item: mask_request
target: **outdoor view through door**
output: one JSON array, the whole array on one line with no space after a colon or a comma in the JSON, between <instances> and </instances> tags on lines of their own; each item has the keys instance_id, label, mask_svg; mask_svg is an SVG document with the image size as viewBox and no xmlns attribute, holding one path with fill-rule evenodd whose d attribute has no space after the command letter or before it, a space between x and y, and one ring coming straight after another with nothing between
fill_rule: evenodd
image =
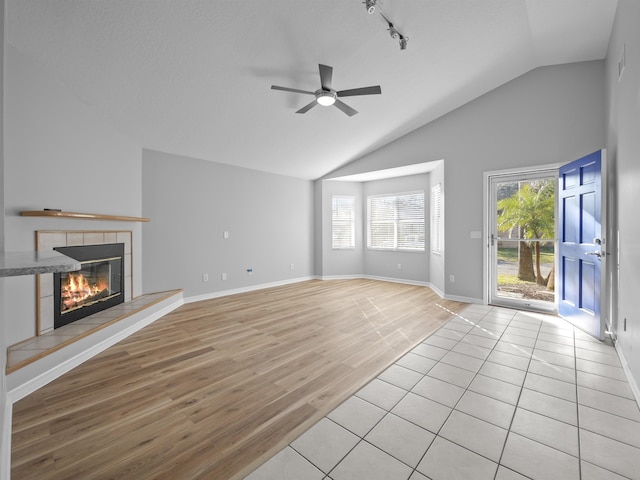
<instances>
[{"instance_id":1,"label":"outdoor view through door","mask_svg":"<svg viewBox=\"0 0 640 480\"><path fill-rule=\"evenodd\" d=\"M550 311L555 310L555 195L557 180L557 170L547 170L527 174L491 176L491 207L490 268L491 276L490 303L518 308L528 308Z\"/></svg>"}]
</instances>

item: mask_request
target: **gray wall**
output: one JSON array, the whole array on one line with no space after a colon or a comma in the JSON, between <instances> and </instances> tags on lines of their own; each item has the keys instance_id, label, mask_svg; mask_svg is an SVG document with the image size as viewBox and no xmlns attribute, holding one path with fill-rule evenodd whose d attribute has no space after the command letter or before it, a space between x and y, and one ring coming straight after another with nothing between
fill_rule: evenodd
<instances>
[{"instance_id":1,"label":"gray wall","mask_svg":"<svg viewBox=\"0 0 640 480\"><path fill-rule=\"evenodd\" d=\"M428 174L422 174L369 182L364 183L363 216L365 220L364 231L364 241L366 246L366 207L367 197L371 195L408 192L420 190L425 191L425 218L427 249L423 252L394 252L371 250L364 248L364 273L368 276L388 278L418 283L429 283L429 253L428 245L430 236L429 232L430 192ZM401 264L401 270L396 267Z\"/></svg>"},{"instance_id":2,"label":"gray wall","mask_svg":"<svg viewBox=\"0 0 640 480\"><path fill-rule=\"evenodd\" d=\"M442 252L438 254L432 253L431 249L428 250L430 257L430 273L429 278L431 286L443 295L445 291L445 264L446 236L442 246ZM440 162L438 166L430 172L429 177L430 178L428 191L429 199L429 203L431 203L431 188L440 183L442 189L443 199L441 206L442 222L442 228L444 228L446 223L446 217L445 213L446 207L444 200L445 185L444 170L444 162Z\"/></svg>"},{"instance_id":3,"label":"gray wall","mask_svg":"<svg viewBox=\"0 0 640 480\"><path fill-rule=\"evenodd\" d=\"M143 226L143 280L145 293L183 287L185 297L191 297L308 277L313 275L314 224L313 219L313 182L148 150L143 150L143 215L151 218L151 222ZM205 273L209 275L209 281L204 283L202 278ZM222 238L225 231L230 233L228 239ZM221 279L222 273L227 273L227 281ZM254 269L251 275L246 272L248 268Z\"/></svg>"},{"instance_id":4,"label":"gray wall","mask_svg":"<svg viewBox=\"0 0 640 480\"><path fill-rule=\"evenodd\" d=\"M35 251L35 230L81 230L120 229L133 230L134 266L134 294L141 293L141 227L139 223L24 217L19 216L19 211L58 208L68 211L141 216L141 150L121 134L107 121L70 93L61 82L50 76L27 56L8 43L5 50L5 153L4 166L5 248L9 251ZM7 344L14 344L35 334L35 280L33 276L14 277L5 281Z\"/></svg>"},{"instance_id":5,"label":"gray wall","mask_svg":"<svg viewBox=\"0 0 640 480\"><path fill-rule=\"evenodd\" d=\"M10 425L5 425L9 420L5 413L7 406L7 397L5 373L6 363L7 336L5 306L5 279L0 277L0 479L6 479L9 469L6 465L8 458L2 454L8 450L8 438L10 434ZM4 34L5 12L5 0L0 0L0 255L5 251L4 246L4 60L5 38Z\"/></svg>"},{"instance_id":6,"label":"gray wall","mask_svg":"<svg viewBox=\"0 0 640 480\"><path fill-rule=\"evenodd\" d=\"M429 236L429 212L430 178L429 174L422 174L368 182L352 182L332 180L318 180L315 187L321 190L322 243L321 258L316 263L321 265L321 271L315 273L324 278L369 276L424 284L429 282L429 253L375 251L366 248L366 234L367 196L388 193L399 193L420 190L425 190L425 209L428 240ZM332 249L332 199L333 195L354 195L356 200L355 249ZM399 263L403 268L396 268Z\"/></svg>"},{"instance_id":7,"label":"gray wall","mask_svg":"<svg viewBox=\"0 0 640 480\"><path fill-rule=\"evenodd\" d=\"M614 313L612 328L618 340L617 347L626 361L634 380L637 394L640 381L640 311L638 300L640 284L640 223L638 215L640 172L640 32L636 23L640 16L640 3L635 0L620 0L610 43L606 66L608 114L608 132L607 147L609 170L609 183L613 188L609 211L611 230L608 237L613 240L608 247L610 254L610 280L612 284ZM626 51L626 66L622 78L618 81L618 62L624 47ZM624 318L628 323L624 331Z\"/></svg>"},{"instance_id":8,"label":"gray wall","mask_svg":"<svg viewBox=\"0 0 640 480\"><path fill-rule=\"evenodd\" d=\"M596 61L540 68L532 71L508 83L427 125L332 173L328 178L423 162L427 159L444 159L444 200L446 204L444 278L455 275L455 283L446 282L445 292L449 297L481 301L483 297L483 240L470 238L470 232L483 229L483 171L567 162L605 147L605 88L604 61Z\"/></svg>"},{"instance_id":9,"label":"gray wall","mask_svg":"<svg viewBox=\"0 0 640 480\"><path fill-rule=\"evenodd\" d=\"M338 277L361 277L364 273L364 259L363 255L365 242L363 217L362 213L366 207L363 202L363 184L359 182L331 181L317 181L322 187L321 209L322 227L322 245L321 260L322 270L315 273L323 278ZM355 199L356 222L355 227L355 249L332 250L332 199L333 195L353 195Z\"/></svg>"}]
</instances>

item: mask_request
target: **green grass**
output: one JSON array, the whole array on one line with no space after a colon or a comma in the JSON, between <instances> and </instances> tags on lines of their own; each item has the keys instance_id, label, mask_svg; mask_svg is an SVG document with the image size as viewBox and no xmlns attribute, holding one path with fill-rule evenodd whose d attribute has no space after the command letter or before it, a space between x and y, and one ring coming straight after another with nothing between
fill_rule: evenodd
<instances>
[{"instance_id":1,"label":"green grass","mask_svg":"<svg viewBox=\"0 0 640 480\"><path fill-rule=\"evenodd\" d=\"M497 255L499 261L514 263L518 263L518 247L512 248L499 247ZM554 259L554 254L552 246L543 246L541 249L541 254L540 258L542 263L553 263ZM535 262L535 252L532 250L532 254Z\"/></svg>"},{"instance_id":2,"label":"green grass","mask_svg":"<svg viewBox=\"0 0 640 480\"><path fill-rule=\"evenodd\" d=\"M497 278L498 285L517 285L519 284L524 285L531 284L535 284L535 282L526 281L518 279L516 275L498 274L498 280Z\"/></svg>"}]
</instances>

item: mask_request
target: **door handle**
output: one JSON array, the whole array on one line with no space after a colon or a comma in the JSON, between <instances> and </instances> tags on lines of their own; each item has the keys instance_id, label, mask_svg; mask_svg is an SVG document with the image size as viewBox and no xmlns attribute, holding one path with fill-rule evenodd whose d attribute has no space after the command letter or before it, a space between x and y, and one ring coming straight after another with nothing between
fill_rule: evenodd
<instances>
[{"instance_id":1,"label":"door handle","mask_svg":"<svg viewBox=\"0 0 640 480\"><path fill-rule=\"evenodd\" d=\"M599 257L597 258L601 259L603 254L602 253L601 251L595 251L591 252L586 252L586 255L589 255Z\"/></svg>"}]
</instances>

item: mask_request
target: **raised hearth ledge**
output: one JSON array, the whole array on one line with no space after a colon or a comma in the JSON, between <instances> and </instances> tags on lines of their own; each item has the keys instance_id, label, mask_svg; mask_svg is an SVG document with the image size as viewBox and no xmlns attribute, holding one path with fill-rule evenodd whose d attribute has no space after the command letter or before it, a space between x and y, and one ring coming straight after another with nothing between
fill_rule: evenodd
<instances>
[{"instance_id":1,"label":"raised hearth ledge","mask_svg":"<svg viewBox=\"0 0 640 480\"><path fill-rule=\"evenodd\" d=\"M30 339L8 348L8 358L6 371L7 388L10 401L15 402L65 373L73 368L184 304L183 290L176 290L142 295L129 301L67 325L44 335Z\"/></svg>"},{"instance_id":2,"label":"raised hearth ledge","mask_svg":"<svg viewBox=\"0 0 640 480\"><path fill-rule=\"evenodd\" d=\"M51 217L66 218L89 219L101 220L118 221L143 222L148 222L151 220L146 217L138 217L100 214L86 213L70 212L54 210L43 210L41 211L24 211L20 212L20 216L39 217Z\"/></svg>"},{"instance_id":3,"label":"raised hearth ledge","mask_svg":"<svg viewBox=\"0 0 640 480\"><path fill-rule=\"evenodd\" d=\"M81 268L80 262L64 255L56 251L37 251L33 252L10 252L0 253L0 277L18 276L75 271Z\"/></svg>"}]
</instances>

